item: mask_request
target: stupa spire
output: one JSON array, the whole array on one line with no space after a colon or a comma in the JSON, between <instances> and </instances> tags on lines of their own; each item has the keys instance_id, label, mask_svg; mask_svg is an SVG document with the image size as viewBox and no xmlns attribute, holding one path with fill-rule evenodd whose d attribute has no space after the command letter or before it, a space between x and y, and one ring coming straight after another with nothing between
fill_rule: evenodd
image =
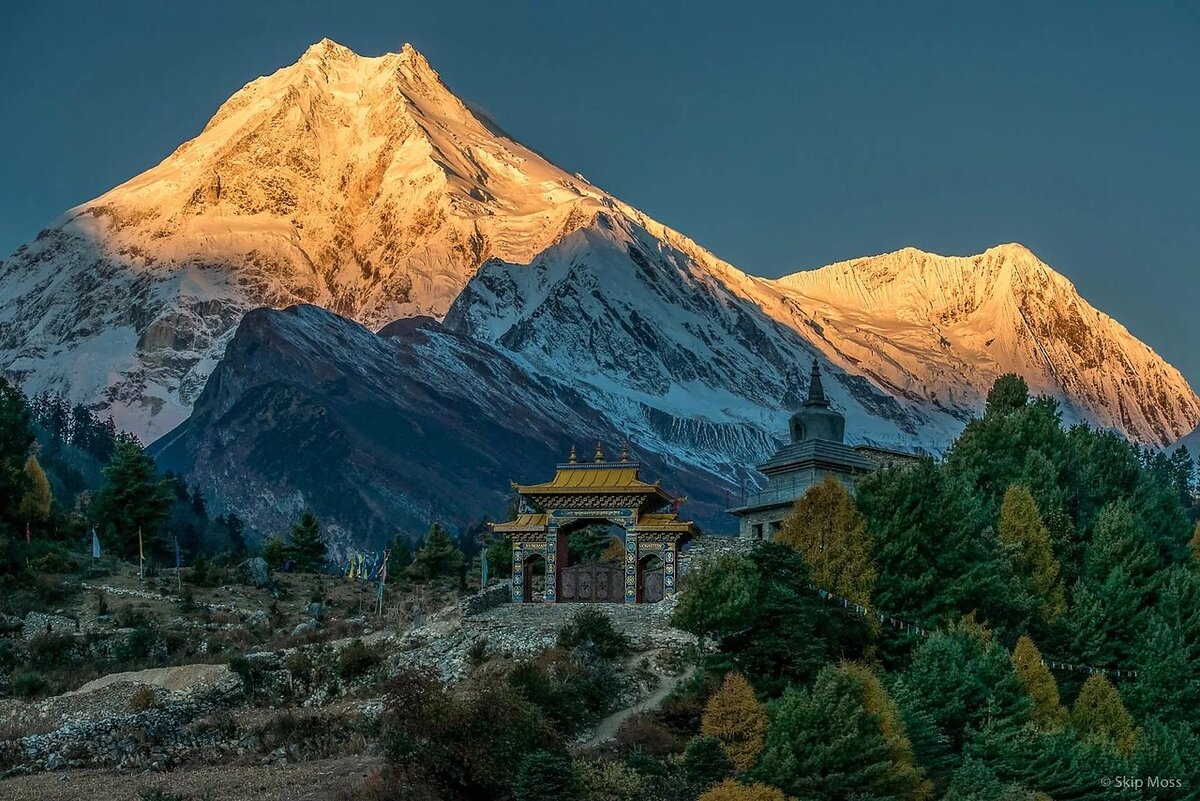
<instances>
[{"instance_id":1,"label":"stupa spire","mask_svg":"<svg viewBox=\"0 0 1200 801\"><path fill-rule=\"evenodd\" d=\"M825 394L822 383L818 361L814 358L812 365L807 399L804 404L806 406L821 406L828 407L830 404Z\"/></svg>"}]
</instances>

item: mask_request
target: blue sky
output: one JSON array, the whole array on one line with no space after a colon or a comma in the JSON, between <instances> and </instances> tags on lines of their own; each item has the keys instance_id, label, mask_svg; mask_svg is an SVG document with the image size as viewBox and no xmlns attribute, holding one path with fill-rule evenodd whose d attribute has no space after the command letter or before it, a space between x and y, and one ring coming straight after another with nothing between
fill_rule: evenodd
<instances>
[{"instance_id":1,"label":"blue sky","mask_svg":"<svg viewBox=\"0 0 1200 801\"><path fill-rule=\"evenodd\" d=\"M64 211L151 166L199 131L220 103L250 79L295 61L308 45L326 36L367 55L414 43L461 97L486 111L514 136L753 273L770 276L910 245L946 254L972 254L999 242L1020 241L1075 282L1087 299L1122 322L1200 384L1200 6L1193 3L899 3L529 2L324 2L71 2L0 3L0 252L9 253Z\"/></svg>"}]
</instances>

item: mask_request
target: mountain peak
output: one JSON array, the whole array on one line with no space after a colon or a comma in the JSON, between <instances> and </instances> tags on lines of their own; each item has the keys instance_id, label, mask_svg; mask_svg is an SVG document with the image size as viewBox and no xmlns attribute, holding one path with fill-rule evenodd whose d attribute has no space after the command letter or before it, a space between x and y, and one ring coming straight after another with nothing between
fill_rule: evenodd
<instances>
[{"instance_id":1,"label":"mountain peak","mask_svg":"<svg viewBox=\"0 0 1200 801\"><path fill-rule=\"evenodd\" d=\"M312 56L324 57L333 56L345 58L346 57L358 57L358 54L349 48L334 41L327 37L325 37L320 40L309 47L302 56L302 60L307 57Z\"/></svg>"},{"instance_id":2,"label":"mountain peak","mask_svg":"<svg viewBox=\"0 0 1200 801\"><path fill-rule=\"evenodd\" d=\"M987 249L983 255L993 254L1012 258L1016 258L1040 261L1034 253L1028 248L1022 244L1014 242L999 244Z\"/></svg>"}]
</instances>

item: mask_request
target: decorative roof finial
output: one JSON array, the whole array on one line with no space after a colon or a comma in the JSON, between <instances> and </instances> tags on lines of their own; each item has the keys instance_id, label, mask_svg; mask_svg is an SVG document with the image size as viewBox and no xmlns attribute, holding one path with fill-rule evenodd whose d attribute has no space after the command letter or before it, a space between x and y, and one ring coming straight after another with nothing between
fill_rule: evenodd
<instances>
[{"instance_id":1,"label":"decorative roof finial","mask_svg":"<svg viewBox=\"0 0 1200 801\"><path fill-rule=\"evenodd\" d=\"M569 463L574 464L577 462L576 449L573 443L569 454Z\"/></svg>"},{"instance_id":2,"label":"decorative roof finial","mask_svg":"<svg viewBox=\"0 0 1200 801\"><path fill-rule=\"evenodd\" d=\"M604 461L604 456L602 448L602 443L599 441L597 441L594 461L597 463L600 463Z\"/></svg>"},{"instance_id":3,"label":"decorative roof finial","mask_svg":"<svg viewBox=\"0 0 1200 801\"><path fill-rule=\"evenodd\" d=\"M626 440L623 444L620 461L623 463L627 463L629 460L629 455L628 444Z\"/></svg>"},{"instance_id":4,"label":"decorative roof finial","mask_svg":"<svg viewBox=\"0 0 1200 801\"><path fill-rule=\"evenodd\" d=\"M814 358L812 366L808 396L804 405L809 406L829 406L829 402L825 395L821 379L818 361Z\"/></svg>"}]
</instances>

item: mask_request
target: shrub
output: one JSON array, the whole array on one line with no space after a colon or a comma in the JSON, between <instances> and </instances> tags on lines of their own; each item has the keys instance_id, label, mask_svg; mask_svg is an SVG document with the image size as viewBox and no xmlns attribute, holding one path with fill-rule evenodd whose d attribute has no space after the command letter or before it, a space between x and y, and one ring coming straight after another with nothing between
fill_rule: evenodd
<instances>
[{"instance_id":1,"label":"shrub","mask_svg":"<svg viewBox=\"0 0 1200 801\"><path fill-rule=\"evenodd\" d=\"M148 659L153 652L157 639L156 633L148 627L140 626L133 630L123 642L119 643L115 650L115 655L118 660L124 662L140 662Z\"/></svg>"},{"instance_id":2,"label":"shrub","mask_svg":"<svg viewBox=\"0 0 1200 801\"><path fill-rule=\"evenodd\" d=\"M209 733L215 734L218 739L225 740L233 739L238 731L238 725L232 714L227 710L220 710L207 717L197 720L192 726L194 732L199 736Z\"/></svg>"},{"instance_id":3,"label":"shrub","mask_svg":"<svg viewBox=\"0 0 1200 801\"><path fill-rule=\"evenodd\" d=\"M479 639L474 641L468 649L466 656L468 663L474 667L478 667L487 661L489 657L487 647L487 643L485 639Z\"/></svg>"},{"instance_id":4,"label":"shrub","mask_svg":"<svg viewBox=\"0 0 1200 801\"><path fill-rule=\"evenodd\" d=\"M158 707L158 698L153 688L146 686L140 686L133 691L129 698L129 706L133 711L138 712Z\"/></svg>"},{"instance_id":5,"label":"shrub","mask_svg":"<svg viewBox=\"0 0 1200 801\"><path fill-rule=\"evenodd\" d=\"M240 678L244 690L248 693L253 693L260 687L263 677L262 668L244 656L239 654L231 658L228 664L229 668Z\"/></svg>"},{"instance_id":6,"label":"shrub","mask_svg":"<svg viewBox=\"0 0 1200 801\"><path fill-rule=\"evenodd\" d=\"M583 606L572 616L571 620L559 630L557 643L559 647L570 650L582 646L588 647L601 657L607 659L615 659L629 652L629 643L625 635L618 631L609 617L594 606Z\"/></svg>"},{"instance_id":7,"label":"shrub","mask_svg":"<svg viewBox=\"0 0 1200 801\"><path fill-rule=\"evenodd\" d=\"M338 673L344 679L355 678L371 671L381 663L382 659L378 652L373 648L365 644L360 639L355 639L340 651L338 658Z\"/></svg>"},{"instance_id":8,"label":"shrub","mask_svg":"<svg viewBox=\"0 0 1200 801\"><path fill-rule=\"evenodd\" d=\"M597 657L577 652L568 653L560 649L551 649L535 659L524 662L515 667L509 675L508 683L526 699L536 705L553 725L563 734L574 734L585 724L610 707L612 699L619 694L621 681L610 664Z\"/></svg>"},{"instance_id":9,"label":"shrub","mask_svg":"<svg viewBox=\"0 0 1200 801\"><path fill-rule=\"evenodd\" d=\"M557 801L578 798L580 794L580 782L573 765L567 756L549 751L539 750L529 754L521 761L513 786L513 794L515 801Z\"/></svg>"},{"instance_id":10,"label":"shrub","mask_svg":"<svg viewBox=\"0 0 1200 801\"><path fill-rule=\"evenodd\" d=\"M506 796L516 778L517 769L526 755L539 750L559 751L561 741L543 719L538 709L498 680L497 674L482 676L451 693L437 681L412 670L408 674L389 683L385 697L385 708L382 723L382 741L385 753L407 781L446 789L438 797L497 798Z\"/></svg>"},{"instance_id":11,"label":"shrub","mask_svg":"<svg viewBox=\"0 0 1200 801\"><path fill-rule=\"evenodd\" d=\"M185 796L179 795L168 791L162 786L155 786L151 787L143 787L139 792L139 797L140 801L186 801Z\"/></svg>"},{"instance_id":12,"label":"shrub","mask_svg":"<svg viewBox=\"0 0 1200 801\"><path fill-rule=\"evenodd\" d=\"M12 687L14 695L19 697L28 699L33 698L43 693L47 687L47 683L40 673L33 671L28 671L17 676L13 681Z\"/></svg>"},{"instance_id":13,"label":"shrub","mask_svg":"<svg viewBox=\"0 0 1200 801\"><path fill-rule=\"evenodd\" d=\"M18 648L15 640L11 638L2 638L0 641L0 671L6 671L11 669L17 665L20 659L18 652Z\"/></svg>"},{"instance_id":14,"label":"shrub","mask_svg":"<svg viewBox=\"0 0 1200 801\"><path fill-rule=\"evenodd\" d=\"M727 755L721 742L713 737L702 736L693 738L686 747L681 764L692 786L698 791L702 792L728 777L734 771L734 766Z\"/></svg>"},{"instance_id":15,"label":"shrub","mask_svg":"<svg viewBox=\"0 0 1200 801\"><path fill-rule=\"evenodd\" d=\"M617 746L625 753L639 752L657 758L679 752L682 748L682 742L670 730L652 718L645 715L638 714L630 717L620 727L615 738Z\"/></svg>"},{"instance_id":16,"label":"shrub","mask_svg":"<svg viewBox=\"0 0 1200 801\"><path fill-rule=\"evenodd\" d=\"M311 677L313 668L312 661L304 651L300 650L291 652L285 661L285 668L296 678L307 683Z\"/></svg>"},{"instance_id":17,"label":"shrub","mask_svg":"<svg viewBox=\"0 0 1200 801\"><path fill-rule=\"evenodd\" d=\"M46 633L33 638L28 645L30 664L42 671L54 670L64 667L71 661L70 657L74 646L74 638L69 635L50 633Z\"/></svg>"}]
</instances>

